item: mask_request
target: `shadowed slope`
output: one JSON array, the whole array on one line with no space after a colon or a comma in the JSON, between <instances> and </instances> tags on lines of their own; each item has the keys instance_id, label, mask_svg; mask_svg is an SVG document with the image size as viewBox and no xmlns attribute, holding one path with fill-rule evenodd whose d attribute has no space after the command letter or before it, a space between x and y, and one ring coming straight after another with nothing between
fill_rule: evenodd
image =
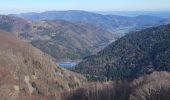
<instances>
[{"instance_id":1,"label":"shadowed slope","mask_svg":"<svg viewBox=\"0 0 170 100\"><path fill-rule=\"evenodd\" d=\"M107 79L117 80L126 79L132 79L141 75L151 73L154 71L170 71L170 41L170 25L162 25L164 26L155 27L132 33L125 36L116 41L97 54L84 59L81 63L77 65L76 70L77 71L82 73L87 74L102 76L107 77Z\"/></svg>"}]
</instances>

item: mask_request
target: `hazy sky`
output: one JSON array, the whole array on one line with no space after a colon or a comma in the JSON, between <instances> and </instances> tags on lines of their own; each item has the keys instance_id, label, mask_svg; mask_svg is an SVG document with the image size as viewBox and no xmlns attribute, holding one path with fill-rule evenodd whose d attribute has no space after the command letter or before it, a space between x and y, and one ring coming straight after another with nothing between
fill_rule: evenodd
<instances>
[{"instance_id":1,"label":"hazy sky","mask_svg":"<svg viewBox=\"0 0 170 100\"><path fill-rule=\"evenodd\" d=\"M96 11L144 11L142 10L148 11L155 10L153 11L162 10L170 10L170 0L0 0L0 13L11 13L30 12L39 12L51 10L77 10Z\"/></svg>"}]
</instances>

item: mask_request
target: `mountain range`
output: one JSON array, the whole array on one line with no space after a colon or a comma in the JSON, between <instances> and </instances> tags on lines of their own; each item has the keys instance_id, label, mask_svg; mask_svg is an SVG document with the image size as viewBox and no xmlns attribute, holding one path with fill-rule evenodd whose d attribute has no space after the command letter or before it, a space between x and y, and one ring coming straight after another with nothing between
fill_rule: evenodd
<instances>
[{"instance_id":1,"label":"mountain range","mask_svg":"<svg viewBox=\"0 0 170 100\"><path fill-rule=\"evenodd\" d=\"M115 40L113 37L112 33L108 32L101 28L93 25L84 23L70 22L62 20L53 20L55 21L46 20L36 21L30 22L26 20L19 18L7 16L1 16L0 19L0 29L15 33L18 37L30 43L39 48L43 51L49 54L55 58L56 59L62 59L66 58L75 59L80 59L86 56L87 56L102 49L98 46L102 43L108 43L113 40Z\"/></svg>"},{"instance_id":2,"label":"mountain range","mask_svg":"<svg viewBox=\"0 0 170 100\"><path fill-rule=\"evenodd\" d=\"M156 26L161 24L165 24L166 20L165 19L153 16L141 15L142 16L131 17L111 15L103 15L95 13L83 11L49 11L41 13L25 13L16 15L11 13L9 16L0 16L0 28L8 31L12 31L18 35L22 39L32 44L38 48L54 57L56 60L63 59L81 59L92 54L96 53L112 42L130 32L140 30L147 27Z\"/></svg>"},{"instance_id":3,"label":"mountain range","mask_svg":"<svg viewBox=\"0 0 170 100\"><path fill-rule=\"evenodd\" d=\"M47 11L49 12L37 13L11 14L9 15L0 15L0 95L2 100L169 100L170 96L170 61L170 20L167 18L161 18L153 16L143 15L131 17L112 15L105 15L83 11ZM76 67L69 70L59 67L57 63L61 59L67 59L78 60L81 62Z\"/></svg>"},{"instance_id":4,"label":"mountain range","mask_svg":"<svg viewBox=\"0 0 170 100\"><path fill-rule=\"evenodd\" d=\"M29 20L33 21L38 20L55 20L57 19L64 20L72 22L83 22L95 25L105 29L110 32L114 32L115 30L115 28L125 27L129 27L129 30L135 27L138 27L151 26L155 24L159 24L160 21L164 19L162 18L149 15L141 15L134 17L121 16L115 15L104 15L96 13L84 11L74 10L70 10L68 11L50 11L39 13L22 13L17 15L15 14L11 14L11 16L15 16L23 18Z\"/></svg>"}]
</instances>

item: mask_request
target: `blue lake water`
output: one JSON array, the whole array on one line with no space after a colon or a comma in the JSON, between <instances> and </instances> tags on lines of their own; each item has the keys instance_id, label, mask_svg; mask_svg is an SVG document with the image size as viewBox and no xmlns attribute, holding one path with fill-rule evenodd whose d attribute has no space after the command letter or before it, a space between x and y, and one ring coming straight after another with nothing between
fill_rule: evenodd
<instances>
[{"instance_id":1,"label":"blue lake water","mask_svg":"<svg viewBox=\"0 0 170 100\"><path fill-rule=\"evenodd\" d=\"M59 63L58 65L61 67L66 68L70 68L75 67L76 63Z\"/></svg>"},{"instance_id":2,"label":"blue lake water","mask_svg":"<svg viewBox=\"0 0 170 100\"><path fill-rule=\"evenodd\" d=\"M108 43L104 43L106 42L99 44L99 48L103 48L102 49L106 47L107 45L108 47Z\"/></svg>"}]
</instances>

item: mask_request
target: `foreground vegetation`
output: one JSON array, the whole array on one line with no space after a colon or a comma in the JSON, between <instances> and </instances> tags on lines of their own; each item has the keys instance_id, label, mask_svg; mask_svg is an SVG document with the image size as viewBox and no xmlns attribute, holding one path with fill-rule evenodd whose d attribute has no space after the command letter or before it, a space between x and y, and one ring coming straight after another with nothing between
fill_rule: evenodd
<instances>
[{"instance_id":1,"label":"foreground vegetation","mask_svg":"<svg viewBox=\"0 0 170 100\"><path fill-rule=\"evenodd\" d=\"M5 31L0 31L0 96L0 100L51 100L55 99L59 97L59 93L64 90L69 90L81 85L86 79L83 76L67 70L65 69L60 68L53 62L52 58L42 52L38 49L34 47L27 43L22 42L10 33L4 32Z\"/></svg>"},{"instance_id":2,"label":"foreground vegetation","mask_svg":"<svg viewBox=\"0 0 170 100\"><path fill-rule=\"evenodd\" d=\"M170 100L170 73L166 72L155 72L150 75L145 75L141 77L130 82L117 81L113 82L97 83L96 82L92 83L85 84L85 85L81 87L70 92L71 91L62 93L62 100Z\"/></svg>"}]
</instances>

